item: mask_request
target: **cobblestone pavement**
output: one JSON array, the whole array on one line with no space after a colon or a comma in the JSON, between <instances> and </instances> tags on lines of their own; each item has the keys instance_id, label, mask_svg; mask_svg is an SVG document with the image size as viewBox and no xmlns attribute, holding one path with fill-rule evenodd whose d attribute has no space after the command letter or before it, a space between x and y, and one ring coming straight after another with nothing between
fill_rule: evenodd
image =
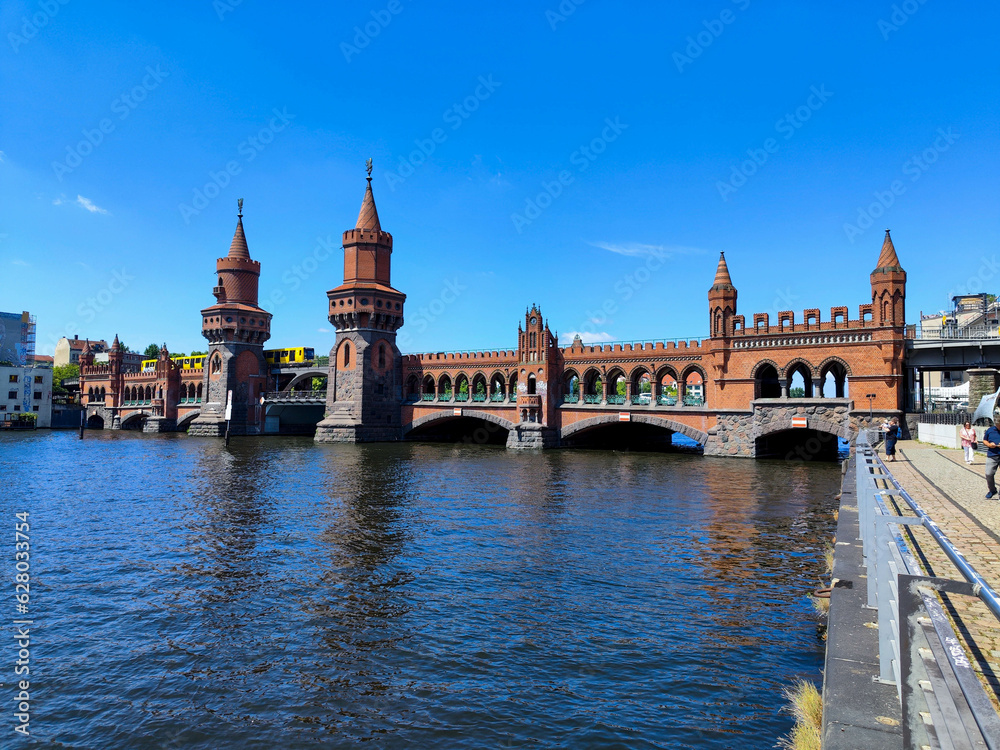
<instances>
[{"instance_id":1,"label":"cobblestone pavement","mask_svg":"<svg viewBox=\"0 0 1000 750\"><path fill-rule=\"evenodd\" d=\"M901 441L898 446L899 461L885 464L903 488L935 521L968 561L993 588L1000 590L1000 500L985 500L984 458L980 453L972 467L966 465L961 450L951 450L910 441ZM968 653L996 705L1000 708L1000 623L978 598L942 595L942 602L951 615ZM928 532L918 527L908 527L913 529L918 555L930 575L963 579Z\"/></svg>"}]
</instances>

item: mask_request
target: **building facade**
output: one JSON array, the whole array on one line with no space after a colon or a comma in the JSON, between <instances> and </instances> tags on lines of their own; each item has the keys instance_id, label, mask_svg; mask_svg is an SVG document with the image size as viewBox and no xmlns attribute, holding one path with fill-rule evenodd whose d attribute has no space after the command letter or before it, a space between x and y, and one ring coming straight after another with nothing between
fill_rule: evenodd
<instances>
[{"instance_id":1,"label":"building facade","mask_svg":"<svg viewBox=\"0 0 1000 750\"><path fill-rule=\"evenodd\" d=\"M36 427L47 428L51 426L52 401L52 369L48 367L16 367L0 366L0 421L17 420L22 413L35 414Z\"/></svg>"}]
</instances>

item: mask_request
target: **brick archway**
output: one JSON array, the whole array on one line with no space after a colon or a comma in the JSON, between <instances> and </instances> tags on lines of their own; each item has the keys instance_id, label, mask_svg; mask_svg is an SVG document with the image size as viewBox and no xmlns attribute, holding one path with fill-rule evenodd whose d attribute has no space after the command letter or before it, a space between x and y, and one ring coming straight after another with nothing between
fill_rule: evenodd
<instances>
[{"instance_id":1,"label":"brick archway","mask_svg":"<svg viewBox=\"0 0 1000 750\"><path fill-rule=\"evenodd\" d=\"M511 432L516 428L513 422L486 411L467 409L462 409L462 415L457 415L444 411L440 413L429 414L415 419L408 425L403 425L403 433L404 437L413 430L433 424L459 419L468 418L478 419L495 424Z\"/></svg>"},{"instance_id":2,"label":"brick archway","mask_svg":"<svg viewBox=\"0 0 1000 750\"><path fill-rule=\"evenodd\" d=\"M849 426L836 424L825 419L808 416L808 429L820 432L824 432L849 440L853 437ZM803 429L793 427L792 422L793 416L802 416L789 414L781 417L774 418L767 424L755 430L754 439L766 437L770 435L794 429Z\"/></svg>"},{"instance_id":3,"label":"brick archway","mask_svg":"<svg viewBox=\"0 0 1000 750\"><path fill-rule=\"evenodd\" d=\"M643 414L632 413L630 422L654 426L670 430L684 435L704 446L709 438L707 433L679 422L674 421L663 417ZM560 439L565 440L577 434L603 425L620 424L618 412L610 414L603 414L576 422L560 431Z\"/></svg>"},{"instance_id":4,"label":"brick archway","mask_svg":"<svg viewBox=\"0 0 1000 750\"><path fill-rule=\"evenodd\" d=\"M177 431L185 431L190 426L191 422L201 414L201 410L199 409L187 413L183 416L178 418L176 427Z\"/></svg>"},{"instance_id":5,"label":"brick archway","mask_svg":"<svg viewBox=\"0 0 1000 750\"><path fill-rule=\"evenodd\" d=\"M313 369L295 375L295 376L291 381L282 388L281 392L289 392L297 385L307 379L316 378L328 378L329 372L328 370Z\"/></svg>"}]
</instances>

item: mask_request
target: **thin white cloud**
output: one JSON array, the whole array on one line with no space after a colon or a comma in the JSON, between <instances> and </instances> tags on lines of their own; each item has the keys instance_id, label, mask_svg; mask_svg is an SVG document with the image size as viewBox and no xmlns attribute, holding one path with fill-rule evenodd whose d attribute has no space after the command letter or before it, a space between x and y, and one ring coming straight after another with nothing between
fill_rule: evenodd
<instances>
[{"instance_id":1,"label":"thin white cloud","mask_svg":"<svg viewBox=\"0 0 1000 750\"><path fill-rule=\"evenodd\" d=\"M0 163L4 163L6 159L5 151L0 150Z\"/></svg>"},{"instance_id":2,"label":"thin white cloud","mask_svg":"<svg viewBox=\"0 0 1000 750\"><path fill-rule=\"evenodd\" d=\"M321 327L316 330L320 333L330 333L332 329Z\"/></svg>"},{"instance_id":3,"label":"thin white cloud","mask_svg":"<svg viewBox=\"0 0 1000 750\"><path fill-rule=\"evenodd\" d=\"M103 214L108 214L108 211L98 206L88 199L78 194L76 201L76 203L89 212Z\"/></svg>"},{"instance_id":4,"label":"thin white cloud","mask_svg":"<svg viewBox=\"0 0 1000 750\"><path fill-rule=\"evenodd\" d=\"M698 248L667 245L655 245L639 243L611 243L599 241L597 242L588 242L589 245L617 254L630 257L653 257L666 258L681 254L703 254L705 251Z\"/></svg>"},{"instance_id":5,"label":"thin white cloud","mask_svg":"<svg viewBox=\"0 0 1000 750\"><path fill-rule=\"evenodd\" d=\"M607 332L588 332L571 331L560 334L560 345L569 346L578 334L585 344L591 344L609 342L615 340L613 336Z\"/></svg>"},{"instance_id":6,"label":"thin white cloud","mask_svg":"<svg viewBox=\"0 0 1000 750\"><path fill-rule=\"evenodd\" d=\"M21 259L16 259L12 260L12 262L13 266L14 265L26 267L30 267L29 263Z\"/></svg>"},{"instance_id":7,"label":"thin white cloud","mask_svg":"<svg viewBox=\"0 0 1000 750\"><path fill-rule=\"evenodd\" d=\"M60 196L60 197L55 198L52 202L53 205L58 206L63 204L64 202L64 196Z\"/></svg>"}]
</instances>

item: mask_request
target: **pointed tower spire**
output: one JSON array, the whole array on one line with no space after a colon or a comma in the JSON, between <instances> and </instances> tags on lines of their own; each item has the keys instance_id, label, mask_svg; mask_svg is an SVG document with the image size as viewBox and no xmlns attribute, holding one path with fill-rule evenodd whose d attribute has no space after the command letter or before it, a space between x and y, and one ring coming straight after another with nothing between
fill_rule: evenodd
<instances>
[{"instance_id":1,"label":"pointed tower spire","mask_svg":"<svg viewBox=\"0 0 1000 750\"><path fill-rule=\"evenodd\" d=\"M720 252L720 256L715 277L713 284L712 290L726 290L733 289L733 285L727 264L724 256L724 252Z\"/></svg>"},{"instance_id":2,"label":"pointed tower spire","mask_svg":"<svg viewBox=\"0 0 1000 750\"><path fill-rule=\"evenodd\" d=\"M733 330L733 323L737 308L737 290L733 284L725 258L724 253L721 251L713 284L708 293L710 316L710 331L712 337L732 335Z\"/></svg>"},{"instance_id":3,"label":"pointed tower spire","mask_svg":"<svg viewBox=\"0 0 1000 750\"><path fill-rule=\"evenodd\" d=\"M879 269L902 269L891 238L889 229L885 229L885 236L876 268Z\"/></svg>"},{"instance_id":4,"label":"pointed tower spire","mask_svg":"<svg viewBox=\"0 0 1000 750\"><path fill-rule=\"evenodd\" d=\"M113 351L119 351L120 349L120 344L118 335L116 333L111 349Z\"/></svg>"},{"instance_id":5,"label":"pointed tower spire","mask_svg":"<svg viewBox=\"0 0 1000 750\"><path fill-rule=\"evenodd\" d=\"M359 230L368 231L380 232L381 228L373 195L371 184L371 179L372 161L369 159L366 166L368 174L366 190L355 228Z\"/></svg>"},{"instance_id":6,"label":"pointed tower spire","mask_svg":"<svg viewBox=\"0 0 1000 750\"><path fill-rule=\"evenodd\" d=\"M242 214L243 200L241 197L238 201L238 222L227 257L240 260L251 260L246 241L242 221Z\"/></svg>"}]
</instances>

